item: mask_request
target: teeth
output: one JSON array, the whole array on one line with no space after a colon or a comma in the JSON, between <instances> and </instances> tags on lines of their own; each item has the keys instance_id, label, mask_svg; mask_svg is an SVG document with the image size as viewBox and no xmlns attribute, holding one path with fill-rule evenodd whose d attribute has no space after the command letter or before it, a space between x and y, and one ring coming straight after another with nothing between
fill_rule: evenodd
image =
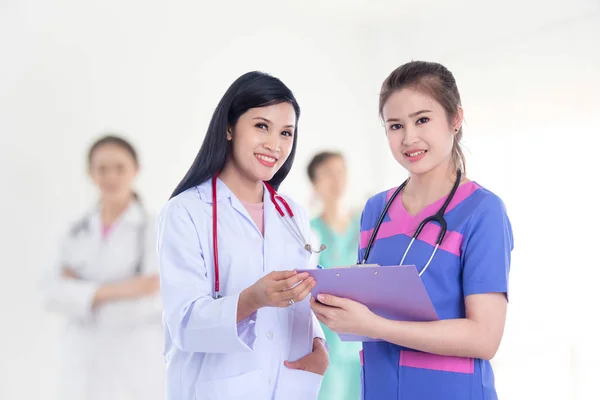
<instances>
[{"instance_id":1,"label":"teeth","mask_svg":"<svg viewBox=\"0 0 600 400\"><path fill-rule=\"evenodd\" d=\"M405 153L410 157L414 157L419 156L425 153L425 152L423 149L422 151L410 153Z\"/></svg>"},{"instance_id":2,"label":"teeth","mask_svg":"<svg viewBox=\"0 0 600 400\"><path fill-rule=\"evenodd\" d=\"M274 158L263 155L256 155L256 157L265 161L272 163L273 163L277 160Z\"/></svg>"}]
</instances>

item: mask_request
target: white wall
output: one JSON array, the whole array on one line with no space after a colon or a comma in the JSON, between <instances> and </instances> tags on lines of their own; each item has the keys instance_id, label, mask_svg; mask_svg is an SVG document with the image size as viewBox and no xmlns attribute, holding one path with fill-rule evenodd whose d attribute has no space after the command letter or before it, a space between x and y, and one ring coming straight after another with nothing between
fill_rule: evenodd
<instances>
[{"instance_id":1,"label":"white wall","mask_svg":"<svg viewBox=\"0 0 600 400\"><path fill-rule=\"evenodd\" d=\"M303 110L296 167L282 188L306 204L311 196L303 168L314 151L330 147L346 152L350 160L352 200L359 205L368 194L398 184L404 177L389 153L377 115L377 95L381 81L395 66L414 57L442 61L455 72L462 92L467 119L466 134L469 176L496 192L506 201L517 239L512 273L510 314L504 344L496 360L499 391L509 399L529 399L534 392L547 399L565 399L592 387L593 357L589 316L598 264L591 243L598 221L589 191L597 148L600 101L599 4L583 0L520 4L520 13L505 1L488 9L476 3L428 1L427 13L415 2L353 2L355 8L340 2L296 4L287 9L278 2L238 5L233 16L225 5L206 7L197 2L71 2L3 2L0 6L0 164L2 230L0 234L4 275L0 282L0 312L6 324L0 336L0 399L54 399L58 320L41 312L36 282L41 267L53 261L58 233L95 198L94 190L86 181L84 162L85 149L99 132L109 128L127 134L140 149L143 167L138 186L148 205L157 211L188 167L198 148L215 105L227 86L242 72L259 68L280 77L294 90ZM499 16L502 22L491 23L489 13Z\"/></svg>"}]
</instances>

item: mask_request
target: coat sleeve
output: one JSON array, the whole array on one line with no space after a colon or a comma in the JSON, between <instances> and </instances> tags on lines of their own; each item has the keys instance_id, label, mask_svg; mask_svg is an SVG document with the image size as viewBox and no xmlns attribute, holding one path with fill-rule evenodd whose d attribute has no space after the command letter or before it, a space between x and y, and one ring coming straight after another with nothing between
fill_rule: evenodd
<instances>
[{"instance_id":1,"label":"coat sleeve","mask_svg":"<svg viewBox=\"0 0 600 400\"><path fill-rule=\"evenodd\" d=\"M62 275L63 269L69 267L69 255L75 245L74 238L70 235L65 235L59 249L59 254L55 262L46 270L42 274L41 290L45 308L49 311L58 312L66 315L71 318L88 319L93 315L93 301L96 293L99 287L98 283L64 277Z\"/></svg>"},{"instance_id":2,"label":"coat sleeve","mask_svg":"<svg viewBox=\"0 0 600 400\"><path fill-rule=\"evenodd\" d=\"M237 325L237 310L240 292L217 299L212 298L212 282L208 280L206 267L197 229L191 216L183 204L171 200L165 207L158 220L157 239L158 262L160 273L164 321L171 339L176 347L185 352L230 353L252 351L256 337L255 332L256 313Z\"/></svg>"}]
</instances>

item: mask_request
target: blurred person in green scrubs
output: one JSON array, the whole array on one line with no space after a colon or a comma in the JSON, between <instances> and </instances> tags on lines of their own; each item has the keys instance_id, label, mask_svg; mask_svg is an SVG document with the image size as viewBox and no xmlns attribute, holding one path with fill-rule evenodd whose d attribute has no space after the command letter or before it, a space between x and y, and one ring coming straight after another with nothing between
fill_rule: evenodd
<instances>
[{"instance_id":1,"label":"blurred person in green scrubs","mask_svg":"<svg viewBox=\"0 0 600 400\"><path fill-rule=\"evenodd\" d=\"M328 246L319 256L319 264L324 268L350 265L356 263L358 244L359 244L360 212L351 212L345 209L342 201L345 193L347 180L347 169L343 154L336 152L322 152L315 155L309 164L307 170L308 176L313 186L317 198L321 204L322 210L319 216L311 220L311 227L315 236L319 237L319 243L324 243ZM336 333L329 330L326 326L322 325L330 351L330 363L324 377L319 395L319 400L360 400L360 379L361 369L359 353L363 345L358 342L342 342Z\"/></svg>"}]
</instances>

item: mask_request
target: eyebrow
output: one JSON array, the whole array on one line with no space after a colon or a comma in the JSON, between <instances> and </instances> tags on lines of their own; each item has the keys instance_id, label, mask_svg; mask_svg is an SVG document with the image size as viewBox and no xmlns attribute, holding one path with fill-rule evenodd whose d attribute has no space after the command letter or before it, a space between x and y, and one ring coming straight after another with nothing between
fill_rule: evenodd
<instances>
[{"instance_id":1,"label":"eyebrow","mask_svg":"<svg viewBox=\"0 0 600 400\"><path fill-rule=\"evenodd\" d=\"M410 114L409 115L410 118L420 115L424 113L431 112L431 110L424 109ZM385 121L387 122L397 122L401 120L397 118L396 118L390 118Z\"/></svg>"},{"instance_id":2,"label":"eyebrow","mask_svg":"<svg viewBox=\"0 0 600 400\"><path fill-rule=\"evenodd\" d=\"M252 119L257 120L261 120L270 124L273 122L263 117L255 117ZM283 127L286 128L290 128L294 129L296 127L293 125L287 125Z\"/></svg>"}]
</instances>

